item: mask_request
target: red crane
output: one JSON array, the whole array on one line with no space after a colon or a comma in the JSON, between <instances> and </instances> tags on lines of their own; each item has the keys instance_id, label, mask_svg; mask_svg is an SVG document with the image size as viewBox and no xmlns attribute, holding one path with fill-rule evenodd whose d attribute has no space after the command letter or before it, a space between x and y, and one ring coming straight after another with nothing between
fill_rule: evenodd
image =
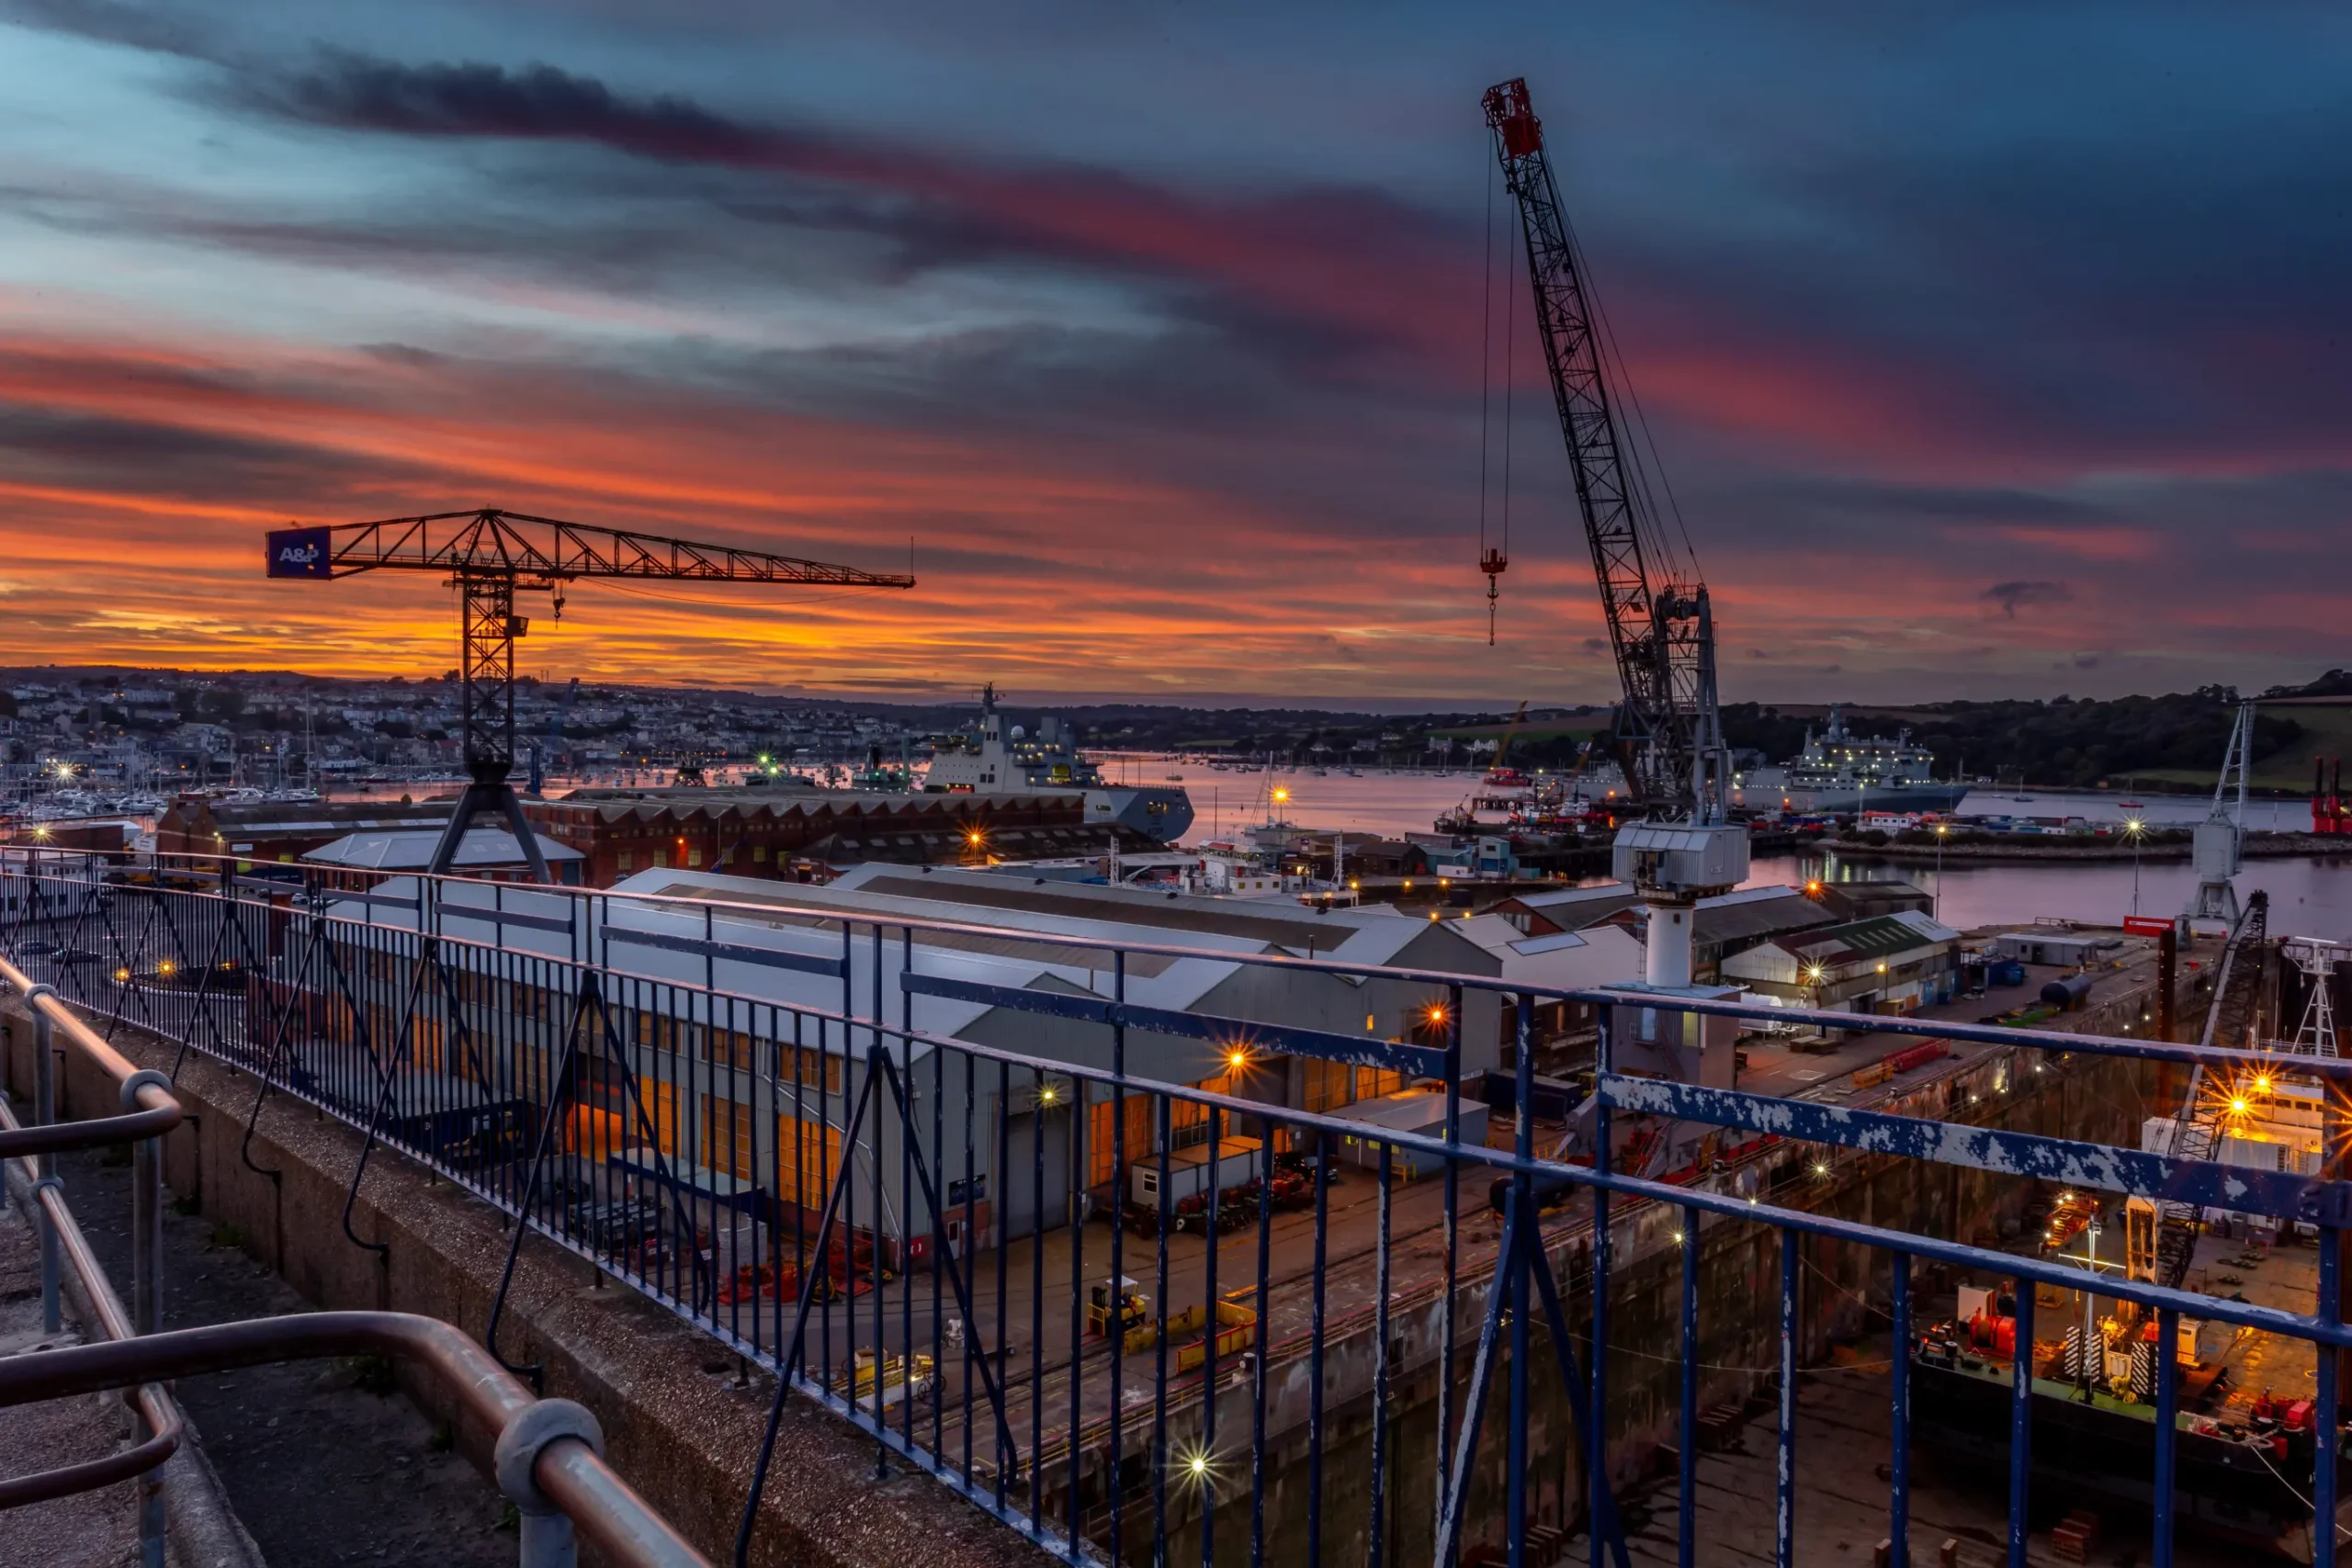
<instances>
[{"instance_id":1,"label":"red crane","mask_svg":"<svg viewBox=\"0 0 2352 1568\"><path fill-rule=\"evenodd\" d=\"M447 873L475 817L487 812L508 824L539 882L551 881L545 860L510 782L514 761L514 641L527 633L528 617L515 614L517 593L548 592L554 615L561 615L563 584L583 578L805 584L847 588L911 589L915 579L802 558L577 524L488 508L343 525L289 527L266 534L267 576L323 581L379 570L429 571L445 576L459 592L464 755L469 779L428 868L435 874Z\"/></svg>"},{"instance_id":2,"label":"red crane","mask_svg":"<svg viewBox=\"0 0 2352 1568\"><path fill-rule=\"evenodd\" d=\"M1729 783L1715 694L1713 631L1707 591L1691 563L1681 568L1658 520L1634 446L1621 433L1623 414L1609 383L1603 325L1567 221L1526 83L1517 78L1488 89L1482 101L1505 182L1519 209L1535 315L1621 684L1617 733L1634 797L1657 816L1687 815L1700 824L1723 821ZM1505 563L1497 551L1483 565L1492 588Z\"/></svg>"}]
</instances>

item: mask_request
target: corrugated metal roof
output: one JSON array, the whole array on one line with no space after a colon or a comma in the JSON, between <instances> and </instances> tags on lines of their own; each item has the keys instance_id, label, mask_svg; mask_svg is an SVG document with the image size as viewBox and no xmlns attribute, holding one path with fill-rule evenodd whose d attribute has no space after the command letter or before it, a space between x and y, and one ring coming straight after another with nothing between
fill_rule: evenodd
<instances>
[{"instance_id":1,"label":"corrugated metal roof","mask_svg":"<svg viewBox=\"0 0 2352 1568\"><path fill-rule=\"evenodd\" d=\"M1733 897L1719 903L1702 899L1693 914L1693 932L1695 941L1715 943L1834 925L1838 917L1795 889L1789 889L1770 897Z\"/></svg>"}]
</instances>

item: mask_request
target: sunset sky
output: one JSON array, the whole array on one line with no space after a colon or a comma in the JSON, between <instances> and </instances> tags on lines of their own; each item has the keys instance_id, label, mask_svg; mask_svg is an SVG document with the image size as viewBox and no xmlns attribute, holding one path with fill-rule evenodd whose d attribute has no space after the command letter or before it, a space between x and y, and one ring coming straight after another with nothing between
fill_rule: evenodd
<instances>
[{"instance_id":1,"label":"sunset sky","mask_svg":"<svg viewBox=\"0 0 2352 1568\"><path fill-rule=\"evenodd\" d=\"M2352 533L2352 13L2328 6L1182 4L494 0L322 6L279 0L0 0L0 660L433 673L454 662L454 596L424 577L266 582L262 529L484 505L789 551L922 578L904 596L582 584L522 661L548 674L900 695L964 692L1438 703L1606 700L1614 683L1526 302L1494 298L1494 378L1511 344L1512 559L1491 649L1478 571L1483 220L1508 238L1479 94L1501 77L1529 78L1567 202L1716 604L1729 699L1925 698L2268 685L2352 662L2345 577Z\"/></svg>"}]
</instances>

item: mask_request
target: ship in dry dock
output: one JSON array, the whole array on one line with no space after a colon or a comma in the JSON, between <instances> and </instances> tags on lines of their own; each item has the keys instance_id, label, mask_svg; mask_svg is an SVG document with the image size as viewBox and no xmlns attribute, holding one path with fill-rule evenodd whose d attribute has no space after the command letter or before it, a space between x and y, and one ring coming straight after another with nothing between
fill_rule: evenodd
<instances>
[{"instance_id":1,"label":"ship in dry dock","mask_svg":"<svg viewBox=\"0 0 2352 1568\"><path fill-rule=\"evenodd\" d=\"M2009 1280L1961 1284L1952 1317L1928 1326L1909 1348L1914 1431L1922 1442L1989 1472L2009 1464L2019 1333L2029 1336L2035 1482L2130 1513L2150 1508L2163 1359L2173 1361L2176 1518L2203 1534L2286 1561L2312 1562L2313 1508L2309 1491L2320 1427L2315 1346L2292 1337L2181 1317L2170 1344L2162 1341L2159 1318L2098 1292L2102 1272L2288 1312L2311 1312L2320 1279L2318 1227L2293 1220L2134 1195L2119 1204L2086 1190L2061 1190L2020 1246L2083 1267L2085 1285L2070 1292L2042 1285L2024 1314ZM2273 1061L2219 1073L2196 1066L2176 1107L2144 1122L2143 1150L2186 1159L2315 1177L2326 1168L2325 1083L2295 1063L2338 1055L2337 996L2352 965L2352 944L2312 937L2264 942L2265 902L2257 893L2232 932L2201 1039L2208 1044L2257 1044ZM2337 1496L2348 1473L2339 1440ZM2262 1020L2298 1020L2291 1034Z\"/></svg>"}]
</instances>

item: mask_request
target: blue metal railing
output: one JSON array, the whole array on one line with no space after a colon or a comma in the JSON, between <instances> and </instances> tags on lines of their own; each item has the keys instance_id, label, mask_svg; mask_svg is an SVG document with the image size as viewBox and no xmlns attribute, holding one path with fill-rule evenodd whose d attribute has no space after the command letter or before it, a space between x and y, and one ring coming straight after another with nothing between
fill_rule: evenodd
<instances>
[{"instance_id":1,"label":"blue metal railing","mask_svg":"<svg viewBox=\"0 0 2352 1568\"><path fill-rule=\"evenodd\" d=\"M432 1165L533 1231L590 1259L778 1375L775 1411L795 1392L855 1422L876 1439L877 1462L922 1469L1058 1556L1161 1562L1191 1543L1202 1560L1526 1561L1540 1506L1570 1525L1568 1495L1540 1505L1528 1482L1538 1400L1567 1406L1590 1562L1626 1562L1609 1435L1614 1280L1670 1223L1679 1273L1678 1555L1695 1552L1703 1226L1758 1225L1778 1232L1776 1561L1795 1562L1804 1238L1865 1248L1889 1259L1892 1561L1907 1562L1916 1264L2010 1282L2016 1296L2008 1454L2008 1562L2024 1563L2033 1476L2033 1287L2080 1285L2082 1269L1611 1168L1619 1117L1684 1123L2308 1223L2319 1231L2318 1299L2306 1314L2100 1276L2097 1293L2155 1318L2166 1351L2184 1315L2312 1343L2316 1356L2309 1484L2317 1519L2335 1518L2340 1289L2336 1248L2352 1184L1621 1072L1618 1055L1688 1016L1852 1026L1851 1016L1651 993L1538 990L1485 975L1102 938L909 915L784 885L754 897L674 899L403 877L356 884L243 874L232 862L150 863L15 852L0 863L0 949L86 1010L255 1073L247 1138L273 1093L315 1104L364 1134L351 1194L378 1144ZM1506 1149L1466 1136L1464 1087L1498 1042L1466 1035L1465 1021L1510 1021L1517 1106L1532 1104L1532 1009L1560 999L1600 1009L1587 1164L1540 1156L1523 1113ZM2051 1066L2118 1058L2273 1074L2277 1056L2147 1042L1873 1016L1871 1031L1976 1043ZM1250 1015L1131 998L1136 977L1179 965L1289 972L1306 1001L1288 1009L1259 986ZM2156 1562L2169 1562L2177 1512L2178 1370L2156 1356L2150 1514ZM1414 1127L1348 1114L1348 1100L1408 1080L1433 1081L1433 1112ZM1335 1409L1364 1425L1362 1502L1328 1492ZM1305 1495L1295 1522L1268 1515L1278 1455L1304 1430ZM1338 995L1396 1020L1392 1039L1330 1027ZM1465 1173L1500 1221L1490 1259L1461 1201ZM2294 1059L2295 1073L2339 1086L2352 1062ZM2314 1529L2312 1561L2333 1563L2336 1532ZM1432 1454L1425 1473L1397 1473L1406 1448ZM1327 1103L1302 1107L1306 1069ZM1501 1432L1486 1420L1501 1378Z\"/></svg>"}]
</instances>

